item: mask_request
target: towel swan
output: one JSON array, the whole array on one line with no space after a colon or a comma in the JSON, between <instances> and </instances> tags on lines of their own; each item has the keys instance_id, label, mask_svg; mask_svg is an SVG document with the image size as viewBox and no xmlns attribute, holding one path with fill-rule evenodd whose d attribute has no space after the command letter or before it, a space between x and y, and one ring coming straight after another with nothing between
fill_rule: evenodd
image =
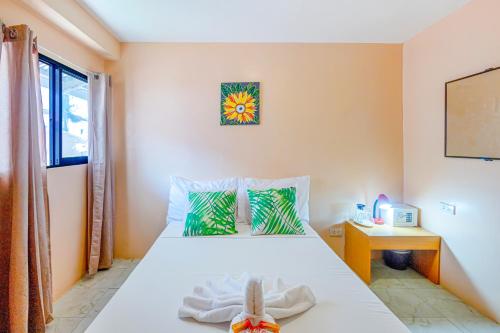
<instances>
[{"instance_id":1,"label":"towel swan","mask_svg":"<svg viewBox=\"0 0 500 333\"><path fill-rule=\"evenodd\" d=\"M271 279L254 278L248 273L244 273L238 279L227 275L221 280L207 280L204 285L195 286L192 294L184 297L178 312L179 318L192 318L199 322L212 323L229 322L233 320L233 324L237 323L235 316L241 320L254 319L254 324L257 317L263 316L263 321L269 320L272 324L271 319L265 316L266 314L275 319L281 319L293 316L308 310L316 304L316 300L311 289L305 285L288 285L279 277ZM265 303L256 311L255 304L261 304Z\"/></svg>"},{"instance_id":2,"label":"towel swan","mask_svg":"<svg viewBox=\"0 0 500 333\"><path fill-rule=\"evenodd\" d=\"M244 298L243 311L232 319L229 333L264 333L268 332L277 333L279 332L279 325L275 322L274 318L265 312L264 295L262 283L262 280L255 278L249 278L245 286L244 293Z\"/></svg>"}]
</instances>

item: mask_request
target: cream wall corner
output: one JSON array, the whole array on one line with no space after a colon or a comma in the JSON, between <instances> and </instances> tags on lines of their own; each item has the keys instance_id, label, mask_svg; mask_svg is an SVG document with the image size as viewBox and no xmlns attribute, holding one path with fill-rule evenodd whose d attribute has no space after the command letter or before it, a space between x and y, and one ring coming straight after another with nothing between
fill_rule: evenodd
<instances>
[{"instance_id":1,"label":"cream wall corner","mask_svg":"<svg viewBox=\"0 0 500 333\"><path fill-rule=\"evenodd\" d=\"M131 43L122 45L122 58L116 62L107 62L106 69L113 77L116 178L116 253L118 257L142 257L165 226L170 175L180 175L197 179L209 179L232 176L250 176L268 178L311 175L311 225L321 233L334 249L342 251L342 239L329 238L325 232L329 226L342 220L353 202L370 202L381 191L399 201L402 196L402 46L391 44L179 44ZM219 126L220 82L261 81L261 124L257 126Z\"/></svg>"},{"instance_id":2,"label":"cream wall corner","mask_svg":"<svg viewBox=\"0 0 500 333\"><path fill-rule=\"evenodd\" d=\"M87 185L87 165L78 165L74 166L49 169L47 176L51 225L51 246L54 295L56 299L69 289L86 273L86 253Z\"/></svg>"},{"instance_id":3,"label":"cream wall corner","mask_svg":"<svg viewBox=\"0 0 500 333\"><path fill-rule=\"evenodd\" d=\"M500 226L500 164L496 162L486 162L479 160L444 158L444 82L481 71L487 68L500 66L500 0L474 0L438 23L419 34L404 45L403 61L404 65L404 200L422 208L422 226L443 237L441 265L441 281L442 285L496 321L500 321L500 290L497 285L500 280L500 248L499 244ZM457 206L457 216L444 215L439 209L439 201L451 202Z\"/></svg>"},{"instance_id":4,"label":"cream wall corner","mask_svg":"<svg viewBox=\"0 0 500 333\"><path fill-rule=\"evenodd\" d=\"M87 165L82 165L48 169L48 182L51 242L52 248L53 291L56 300L84 275L86 258L85 250L86 230L86 202L87 198L86 185ZM5 0L0 0L0 17L7 25L28 24L38 37L38 42L42 53L73 67L77 66L80 70L84 69L99 72L104 71L104 58L75 40L64 32L48 23L39 15L23 5L19 1Z\"/></svg>"},{"instance_id":5,"label":"cream wall corner","mask_svg":"<svg viewBox=\"0 0 500 333\"><path fill-rule=\"evenodd\" d=\"M343 256L343 239L328 237L328 227L345 217L351 202L370 202L378 192L384 192L421 207L423 226L444 237L441 279L444 286L496 320L500 321L500 294L497 287L500 271L494 265L500 256L498 242L500 214L496 200L500 197L500 170L497 163L443 158L444 81L500 65L500 23L496 16L500 9L500 2L493 0L475 0L403 45L357 44L124 44L122 57L118 61L105 63L102 56L47 22L45 18L13 0L0 0L0 18L8 24L28 23L37 33L42 52L67 64L94 71L108 71L113 74L117 217L116 256L121 257L142 257L164 226L170 173L199 178L234 176L280 177L307 174L312 175L311 210L312 224L335 251ZM85 268L86 210L86 165L48 170L50 203L54 292L56 299L84 275ZM250 81L262 82L262 125L251 128L221 128L218 124L218 92L220 81ZM458 215L454 217L443 215L438 211L439 200L457 203Z\"/></svg>"}]
</instances>

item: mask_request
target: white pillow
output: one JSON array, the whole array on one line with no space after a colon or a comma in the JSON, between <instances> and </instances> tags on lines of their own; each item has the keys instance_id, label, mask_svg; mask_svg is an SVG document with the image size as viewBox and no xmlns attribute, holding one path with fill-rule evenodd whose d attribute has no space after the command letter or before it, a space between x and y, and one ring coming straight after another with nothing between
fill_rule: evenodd
<instances>
[{"instance_id":1,"label":"white pillow","mask_svg":"<svg viewBox=\"0 0 500 333\"><path fill-rule=\"evenodd\" d=\"M185 222L189 207L188 193L192 192L233 190L237 190L238 186L238 178L230 178L208 181L194 181L186 178L175 176L170 176L170 185L169 204L167 218L167 223L174 222Z\"/></svg>"},{"instance_id":2,"label":"white pillow","mask_svg":"<svg viewBox=\"0 0 500 333\"><path fill-rule=\"evenodd\" d=\"M238 193L238 221L249 223L251 222L251 215L247 189L253 189L262 190L272 188L277 189L291 187L296 187L296 208L300 218L303 223L309 223L309 198L310 176L302 176L300 177L278 179L266 179L242 178L239 180Z\"/></svg>"}]
</instances>

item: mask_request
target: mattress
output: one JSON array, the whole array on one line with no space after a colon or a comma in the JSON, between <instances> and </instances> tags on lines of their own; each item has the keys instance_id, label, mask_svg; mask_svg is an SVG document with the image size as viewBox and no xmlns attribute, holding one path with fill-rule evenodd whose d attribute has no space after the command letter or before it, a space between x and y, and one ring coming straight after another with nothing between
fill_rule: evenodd
<instances>
[{"instance_id":1,"label":"mattress","mask_svg":"<svg viewBox=\"0 0 500 333\"><path fill-rule=\"evenodd\" d=\"M250 225L246 223L237 223L236 228L238 232L234 234L222 236L219 238L250 238L255 239L264 237L269 238L314 238L318 237L317 233L314 230L309 224L304 224L304 229L305 235L280 235L252 236L251 234ZM184 223L174 222L168 223L168 225L159 236L161 238L183 238L182 234L184 230ZM214 236L198 236L195 238L206 239L213 239Z\"/></svg>"},{"instance_id":2,"label":"mattress","mask_svg":"<svg viewBox=\"0 0 500 333\"><path fill-rule=\"evenodd\" d=\"M90 333L119 332L123 333L142 332L146 333L164 332L183 333L214 332L228 332L229 323L209 324L178 318L177 312L184 296L191 294L194 286L203 284L208 279L221 279L227 274L237 277L246 272L266 278L282 277L287 284L307 284L317 297L317 304L305 313L279 321L283 333L314 332L371 332L390 333L409 332L403 324L321 239L309 225L305 225L306 235L298 236L251 236L248 224L237 224L238 234L228 236L182 238L182 224L171 223L160 235L144 258L86 331Z\"/></svg>"}]
</instances>

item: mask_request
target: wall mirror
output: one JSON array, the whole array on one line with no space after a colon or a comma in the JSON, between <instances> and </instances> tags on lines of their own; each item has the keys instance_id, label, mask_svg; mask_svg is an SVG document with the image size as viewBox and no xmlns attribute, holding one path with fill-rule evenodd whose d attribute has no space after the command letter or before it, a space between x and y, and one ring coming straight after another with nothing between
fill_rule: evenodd
<instances>
[{"instance_id":1,"label":"wall mirror","mask_svg":"<svg viewBox=\"0 0 500 333\"><path fill-rule=\"evenodd\" d=\"M452 157L494 159L500 159L500 67L455 80L446 83L445 134L445 157Z\"/></svg>"}]
</instances>

